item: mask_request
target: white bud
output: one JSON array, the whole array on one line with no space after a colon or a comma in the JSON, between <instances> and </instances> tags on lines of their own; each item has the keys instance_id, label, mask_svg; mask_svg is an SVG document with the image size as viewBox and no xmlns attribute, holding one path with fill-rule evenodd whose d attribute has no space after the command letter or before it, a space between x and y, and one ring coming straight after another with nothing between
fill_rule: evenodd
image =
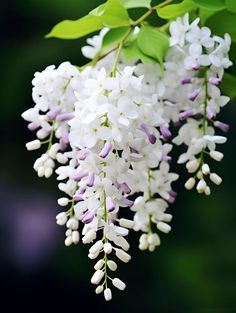
<instances>
[{"instance_id":1,"label":"white bud","mask_svg":"<svg viewBox=\"0 0 236 313\"><path fill-rule=\"evenodd\" d=\"M128 263L130 261L131 257L130 255L121 249L116 249L116 252L115 253L118 258L125 263Z\"/></svg>"},{"instance_id":2,"label":"white bud","mask_svg":"<svg viewBox=\"0 0 236 313\"><path fill-rule=\"evenodd\" d=\"M67 229L65 233L66 236L72 236L72 230L71 229Z\"/></svg>"},{"instance_id":3,"label":"white bud","mask_svg":"<svg viewBox=\"0 0 236 313\"><path fill-rule=\"evenodd\" d=\"M112 295L111 290L110 288L106 288L104 291L104 297L106 301L110 301L112 299Z\"/></svg>"},{"instance_id":4,"label":"white bud","mask_svg":"<svg viewBox=\"0 0 236 313\"><path fill-rule=\"evenodd\" d=\"M77 231L73 231L72 234L72 240L74 244L78 244L79 243L80 235L79 237L79 232Z\"/></svg>"},{"instance_id":5,"label":"white bud","mask_svg":"<svg viewBox=\"0 0 236 313\"><path fill-rule=\"evenodd\" d=\"M165 233L169 233L171 229L171 226L166 223L162 222L158 222L157 224L157 228L161 231Z\"/></svg>"},{"instance_id":6,"label":"white bud","mask_svg":"<svg viewBox=\"0 0 236 313\"><path fill-rule=\"evenodd\" d=\"M43 177L45 172L45 168L42 166L40 166L37 171L37 173L39 177Z\"/></svg>"},{"instance_id":7,"label":"white bud","mask_svg":"<svg viewBox=\"0 0 236 313\"><path fill-rule=\"evenodd\" d=\"M104 272L101 270L97 270L93 275L91 279L91 283L94 284L99 284L104 275Z\"/></svg>"},{"instance_id":8,"label":"white bud","mask_svg":"<svg viewBox=\"0 0 236 313\"><path fill-rule=\"evenodd\" d=\"M44 139L50 134L48 132L43 129L39 129L36 134L39 139Z\"/></svg>"},{"instance_id":9,"label":"white bud","mask_svg":"<svg viewBox=\"0 0 236 313\"><path fill-rule=\"evenodd\" d=\"M63 198L59 198L58 201L57 199L58 205L63 206L67 206L69 202L69 199L65 197L61 197Z\"/></svg>"},{"instance_id":10,"label":"white bud","mask_svg":"<svg viewBox=\"0 0 236 313\"><path fill-rule=\"evenodd\" d=\"M50 158L48 158L45 162L44 166L47 167L49 167L54 168L55 166L55 162Z\"/></svg>"},{"instance_id":11,"label":"white bud","mask_svg":"<svg viewBox=\"0 0 236 313\"><path fill-rule=\"evenodd\" d=\"M159 236L155 233L148 235L148 244L151 245L157 246L160 245L160 240ZM163 224L165 224L164 222Z\"/></svg>"},{"instance_id":12,"label":"white bud","mask_svg":"<svg viewBox=\"0 0 236 313\"><path fill-rule=\"evenodd\" d=\"M96 232L92 229L82 238L82 242L85 244L91 243L96 237Z\"/></svg>"},{"instance_id":13,"label":"white bud","mask_svg":"<svg viewBox=\"0 0 236 313\"><path fill-rule=\"evenodd\" d=\"M140 250L144 251L144 250L148 249L149 245L148 242L143 242L138 244L140 245L138 246Z\"/></svg>"},{"instance_id":14,"label":"white bud","mask_svg":"<svg viewBox=\"0 0 236 313\"><path fill-rule=\"evenodd\" d=\"M202 179L198 182L197 186L197 190L200 194L201 193L205 192L205 190L207 186L206 182Z\"/></svg>"},{"instance_id":15,"label":"white bud","mask_svg":"<svg viewBox=\"0 0 236 313\"><path fill-rule=\"evenodd\" d=\"M196 159L192 160L188 162L187 161L186 167L189 173L193 173L196 172L199 166L199 161Z\"/></svg>"},{"instance_id":16,"label":"white bud","mask_svg":"<svg viewBox=\"0 0 236 313\"><path fill-rule=\"evenodd\" d=\"M202 169L202 171L204 175L208 175L210 173L210 169L208 165L209 164L204 163L206 164L203 164Z\"/></svg>"},{"instance_id":17,"label":"white bud","mask_svg":"<svg viewBox=\"0 0 236 313\"><path fill-rule=\"evenodd\" d=\"M152 252L155 250L156 246L154 245L149 245L149 251Z\"/></svg>"},{"instance_id":18,"label":"white bud","mask_svg":"<svg viewBox=\"0 0 236 313\"><path fill-rule=\"evenodd\" d=\"M123 237L120 236L118 237L114 240L115 244L123 249L123 250L128 251L130 246L127 240Z\"/></svg>"},{"instance_id":19,"label":"white bud","mask_svg":"<svg viewBox=\"0 0 236 313\"><path fill-rule=\"evenodd\" d=\"M94 267L95 270L99 270L103 267L104 263L104 261L105 260L101 259L98 261L97 262Z\"/></svg>"},{"instance_id":20,"label":"white bud","mask_svg":"<svg viewBox=\"0 0 236 313\"><path fill-rule=\"evenodd\" d=\"M36 169L36 172L41 165L42 167L42 162L43 164L41 157L39 158L35 161L33 167L35 171Z\"/></svg>"},{"instance_id":21,"label":"white bud","mask_svg":"<svg viewBox=\"0 0 236 313\"><path fill-rule=\"evenodd\" d=\"M96 259L98 257L99 253L99 252L95 254L89 253L88 256L91 260L94 259Z\"/></svg>"},{"instance_id":22,"label":"white bud","mask_svg":"<svg viewBox=\"0 0 236 313\"><path fill-rule=\"evenodd\" d=\"M110 254L112 251L112 245L109 243L105 243L103 247L104 251L106 254Z\"/></svg>"},{"instance_id":23,"label":"white bud","mask_svg":"<svg viewBox=\"0 0 236 313\"><path fill-rule=\"evenodd\" d=\"M207 186L205 190L205 195L207 195L207 196L211 194L211 191L209 186Z\"/></svg>"},{"instance_id":24,"label":"white bud","mask_svg":"<svg viewBox=\"0 0 236 313\"><path fill-rule=\"evenodd\" d=\"M39 149L41 147L41 143L40 140L36 139L36 140L31 141L27 143L26 142L26 147L28 151Z\"/></svg>"},{"instance_id":25,"label":"white bud","mask_svg":"<svg viewBox=\"0 0 236 313\"><path fill-rule=\"evenodd\" d=\"M218 151L210 151L210 153L209 153L211 158L217 161L221 161L223 159L224 155L224 154Z\"/></svg>"},{"instance_id":26,"label":"white bud","mask_svg":"<svg viewBox=\"0 0 236 313\"><path fill-rule=\"evenodd\" d=\"M203 179L204 175L203 177L203 173L200 169L197 173L197 177L199 180Z\"/></svg>"},{"instance_id":27,"label":"white bud","mask_svg":"<svg viewBox=\"0 0 236 313\"><path fill-rule=\"evenodd\" d=\"M98 294L102 293L104 289L102 285L100 285L95 289L95 293Z\"/></svg>"},{"instance_id":28,"label":"white bud","mask_svg":"<svg viewBox=\"0 0 236 313\"><path fill-rule=\"evenodd\" d=\"M166 222L171 222L172 218L172 215L170 214L165 213L163 217L163 221Z\"/></svg>"},{"instance_id":29,"label":"white bud","mask_svg":"<svg viewBox=\"0 0 236 313\"><path fill-rule=\"evenodd\" d=\"M107 265L111 271L116 271L117 267L117 265L114 261L110 260L108 260L107 263Z\"/></svg>"},{"instance_id":30,"label":"white bud","mask_svg":"<svg viewBox=\"0 0 236 313\"><path fill-rule=\"evenodd\" d=\"M119 220L120 227L121 226L127 228L128 228L132 229L134 225L134 221L128 219L122 218Z\"/></svg>"},{"instance_id":31,"label":"white bud","mask_svg":"<svg viewBox=\"0 0 236 313\"><path fill-rule=\"evenodd\" d=\"M63 212L59 213L56 217L56 222L57 224L63 226L61 225L65 225L67 221L67 217L66 212Z\"/></svg>"},{"instance_id":32,"label":"white bud","mask_svg":"<svg viewBox=\"0 0 236 313\"><path fill-rule=\"evenodd\" d=\"M71 229L73 230L77 230L79 225L78 220L77 220L74 218L70 218L67 222L66 226Z\"/></svg>"},{"instance_id":33,"label":"white bud","mask_svg":"<svg viewBox=\"0 0 236 313\"><path fill-rule=\"evenodd\" d=\"M185 185L184 185L187 190L191 190L194 186L196 182L196 180L192 177L190 178L186 181Z\"/></svg>"},{"instance_id":34,"label":"white bud","mask_svg":"<svg viewBox=\"0 0 236 313\"><path fill-rule=\"evenodd\" d=\"M49 157L51 157L53 159L57 158L56 157L56 155L60 147L58 143L54 143L56 144L53 144L48 152Z\"/></svg>"},{"instance_id":35,"label":"white bud","mask_svg":"<svg viewBox=\"0 0 236 313\"><path fill-rule=\"evenodd\" d=\"M57 161L62 164L66 164L68 160L68 159L65 155L61 153L57 153L56 156Z\"/></svg>"},{"instance_id":36,"label":"white bud","mask_svg":"<svg viewBox=\"0 0 236 313\"><path fill-rule=\"evenodd\" d=\"M113 280L112 278L112 284L118 289L123 291L126 287L126 285L123 281L118 278L114 278Z\"/></svg>"},{"instance_id":37,"label":"white bud","mask_svg":"<svg viewBox=\"0 0 236 313\"><path fill-rule=\"evenodd\" d=\"M139 239L140 243L147 242L148 238L148 235L146 234L142 234Z\"/></svg>"},{"instance_id":38,"label":"white bud","mask_svg":"<svg viewBox=\"0 0 236 313\"><path fill-rule=\"evenodd\" d=\"M44 174L46 178L49 178L53 173L53 169L50 167L46 167L45 172Z\"/></svg>"},{"instance_id":39,"label":"white bud","mask_svg":"<svg viewBox=\"0 0 236 313\"><path fill-rule=\"evenodd\" d=\"M95 254L99 252L103 249L103 242L104 241L100 240L98 241L89 249L89 253Z\"/></svg>"},{"instance_id":40,"label":"white bud","mask_svg":"<svg viewBox=\"0 0 236 313\"><path fill-rule=\"evenodd\" d=\"M67 246L67 247L71 245L73 243L72 238L73 237L70 236L66 237L64 244L65 242L65 246Z\"/></svg>"},{"instance_id":41,"label":"white bud","mask_svg":"<svg viewBox=\"0 0 236 313\"><path fill-rule=\"evenodd\" d=\"M222 178L220 176L215 173L211 173L210 176L210 180L217 185L220 185L222 181Z\"/></svg>"}]
</instances>

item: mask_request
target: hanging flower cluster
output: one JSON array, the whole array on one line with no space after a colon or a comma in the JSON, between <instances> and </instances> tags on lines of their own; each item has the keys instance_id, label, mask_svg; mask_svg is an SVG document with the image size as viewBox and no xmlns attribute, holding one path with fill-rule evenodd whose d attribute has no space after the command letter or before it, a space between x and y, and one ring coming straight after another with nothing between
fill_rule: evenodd
<instances>
[{"instance_id":1,"label":"hanging flower cluster","mask_svg":"<svg viewBox=\"0 0 236 313\"><path fill-rule=\"evenodd\" d=\"M186 167L191 176L185 184L186 189L192 189L195 185L199 193L210 194L209 180L218 185L223 181L219 175L211 171L208 161L209 157L220 162L224 155L216 149L216 144L226 143L226 137L217 134L219 128L223 133L228 131L229 126L215 117L228 102L229 98L221 95L219 87L225 70L232 64L228 57L230 46L230 37L226 34L224 38L212 36L209 28L199 26L199 18L190 23L187 13L183 18L179 18L170 24L169 31L170 35L169 46L163 65L146 63L137 59L128 64L122 54L118 54L114 51L97 60L96 64L79 69L68 62L62 63L58 68L50 66L40 73L36 72L33 82L33 99L36 104L21 115L28 123L29 130L36 131L36 139L26 144L28 151L46 147L43 154L35 161L34 167L39 177L49 177L55 172L59 183L58 187L64 194L57 202L63 209L56 217L57 224L66 226L65 245L90 244L88 258L96 260L91 283L97 286L96 293L103 293L106 300L112 299L111 284L121 290L125 290L126 284L113 274L117 269L116 258L126 263L131 259L127 237L130 230L140 231L139 249L153 251L160 245L159 231L167 234L171 229L170 222L173 216L166 211L175 200L176 194L171 184L178 179L178 175L170 170L172 145L187 145L187 151L179 156L178 163L186 163ZM100 34L88 40L89 45L82 48L84 55L91 59L95 58L102 45L103 39L109 29L103 29ZM177 127L178 135L174 137L170 128ZM140 29L136 27L134 32L138 33Z\"/></svg>"}]
</instances>

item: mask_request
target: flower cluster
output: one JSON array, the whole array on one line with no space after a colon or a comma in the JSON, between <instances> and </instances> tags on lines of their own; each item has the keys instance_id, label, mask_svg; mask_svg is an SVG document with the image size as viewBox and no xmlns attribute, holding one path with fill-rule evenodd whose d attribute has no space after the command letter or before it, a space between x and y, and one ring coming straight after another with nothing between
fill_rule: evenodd
<instances>
[{"instance_id":1,"label":"flower cluster","mask_svg":"<svg viewBox=\"0 0 236 313\"><path fill-rule=\"evenodd\" d=\"M87 255L91 259L98 259L94 267L95 271L90 282L96 286L96 293L104 293L105 300L110 300L112 296L109 282L120 290L124 290L126 285L119 278L110 276L109 271L116 272L117 266L113 256L126 263L132 258L128 252L130 245L126 238L130 230L140 231L139 249L153 251L160 243L159 231L167 234L171 229L169 223L173 216L165 211L175 200L176 194L171 185L179 176L170 170L172 143L179 145L183 143L188 146L187 152L179 157L178 163L186 163L187 172L194 174L185 184L186 189L192 189L198 178L197 191L201 193L210 194L210 187L206 184L205 176L209 175L210 180L217 184L221 184L221 178L211 171L205 160L206 155L220 162L224 154L215 150L216 143L225 143L226 137L215 135L215 127L227 132L228 125L215 119L221 108L229 101L228 97L221 96L219 86L225 69L231 65L228 56L230 38L226 34L224 39L211 35L209 28L198 26L198 19L189 25L188 14L170 24L170 48L164 63L164 72L158 64L152 65L138 61L135 66L127 65L122 59L114 70L113 52L106 56L93 67L88 66L81 70L67 62L63 63L57 68L50 66L40 73L36 73L33 82L33 99L36 105L22 114L23 118L29 122L28 128L32 131L36 130L37 139L26 144L27 150L35 150L46 144L46 151L35 162L34 167L39 177L50 177L55 169L60 190L65 194L58 201L58 205L66 208L56 216L57 225L66 225L65 240L66 247L77 243L92 244ZM93 58L101 46L103 37L108 30L104 29L99 36L88 40L89 46L83 47L83 53L88 57ZM180 128L178 136L172 139L172 124Z\"/></svg>"}]
</instances>

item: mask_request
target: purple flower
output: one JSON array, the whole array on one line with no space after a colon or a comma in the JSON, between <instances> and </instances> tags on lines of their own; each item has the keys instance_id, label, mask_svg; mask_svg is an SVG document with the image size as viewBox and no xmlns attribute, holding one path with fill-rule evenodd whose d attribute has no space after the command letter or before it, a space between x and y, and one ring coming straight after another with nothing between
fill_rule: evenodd
<instances>
[{"instance_id":1,"label":"purple flower","mask_svg":"<svg viewBox=\"0 0 236 313\"><path fill-rule=\"evenodd\" d=\"M227 133L229 131L230 127L228 124L218 121L215 121L214 126L220 129L224 132Z\"/></svg>"},{"instance_id":2,"label":"purple flower","mask_svg":"<svg viewBox=\"0 0 236 313\"><path fill-rule=\"evenodd\" d=\"M115 208L115 204L112 198L111 197L107 197L106 200L106 208L108 212L112 212Z\"/></svg>"},{"instance_id":3,"label":"purple flower","mask_svg":"<svg viewBox=\"0 0 236 313\"><path fill-rule=\"evenodd\" d=\"M165 127L167 126L161 125L160 127L160 131L164 139L168 139L171 138L172 135L169 129L170 128Z\"/></svg>"},{"instance_id":4,"label":"purple flower","mask_svg":"<svg viewBox=\"0 0 236 313\"><path fill-rule=\"evenodd\" d=\"M61 121L62 122L68 121L74 118L74 114L72 113L63 113L58 115L57 116L57 120Z\"/></svg>"},{"instance_id":5,"label":"purple flower","mask_svg":"<svg viewBox=\"0 0 236 313\"><path fill-rule=\"evenodd\" d=\"M209 79L209 83L210 83L215 86L219 86L221 82L221 80L219 78L215 77L210 77Z\"/></svg>"},{"instance_id":6,"label":"purple flower","mask_svg":"<svg viewBox=\"0 0 236 313\"><path fill-rule=\"evenodd\" d=\"M183 85L187 84L191 84L193 82L193 78L191 77L185 77L181 79L181 84Z\"/></svg>"},{"instance_id":7,"label":"purple flower","mask_svg":"<svg viewBox=\"0 0 236 313\"><path fill-rule=\"evenodd\" d=\"M144 131L147 136L149 141L151 144L155 144L156 140L156 136L152 133L150 131L147 125L148 124L142 123L140 126L141 130Z\"/></svg>"},{"instance_id":8,"label":"purple flower","mask_svg":"<svg viewBox=\"0 0 236 313\"><path fill-rule=\"evenodd\" d=\"M180 113L179 116L180 120L185 120L190 117L194 115L193 111L189 110L191 111L185 111Z\"/></svg>"},{"instance_id":9,"label":"purple flower","mask_svg":"<svg viewBox=\"0 0 236 313\"><path fill-rule=\"evenodd\" d=\"M81 221L85 224L89 224L94 218L94 214L89 212L87 212L81 216Z\"/></svg>"},{"instance_id":10,"label":"purple flower","mask_svg":"<svg viewBox=\"0 0 236 313\"><path fill-rule=\"evenodd\" d=\"M90 172L88 177L87 184L88 187L93 187L95 179L95 175L94 172Z\"/></svg>"},{"instance_id":11,"label":"purple flower","mask_svg":"<svg viewBox=\"0 0 236 313\"><path fill-rule=\"evenodd\" d=\"M40 127L36 124L37 123L32 122L28 124L28 128L30 131L34 131Z\"/></svg>"},{"instance_id":12,"label":"purple flower","mask_svg":"<svg viewBox=\"0 0 236 313\"><path fill-rule=\"evenodd\" d=\"M55 107L51 109L47 114L48 119L50 120L54 120L61 111L61 108L59 107Z\"/></svg>"},{"instance_id":13,"label":"purple flower","mask_svg":"<svg viewBox=\"0 0 236 313\"><path fill-rule=\"evenodd\" d=\"M207 107L207 115L208 119L211 119L215 117L216 113L209 107Z\"/></svg>"}]
</instances>

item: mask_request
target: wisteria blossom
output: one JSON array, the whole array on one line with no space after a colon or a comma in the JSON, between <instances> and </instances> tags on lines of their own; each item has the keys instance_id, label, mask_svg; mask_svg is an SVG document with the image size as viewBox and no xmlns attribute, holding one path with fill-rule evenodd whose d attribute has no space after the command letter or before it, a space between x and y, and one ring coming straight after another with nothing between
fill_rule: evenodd
<instances>
[{"instance_id":1,"label":"wisteria blossom","mask_svg":"<svg viewBox=\"0 0 236 313\"><path fill-rule=\"evenodd\" d=\"M217 118L217 114L229 102L229 98L221 94L220 87L224 72L232 64L228 56L230 45L230 37L227 33L223 38L213 35L208 27L199 27L199 17L190 23L188 13L171 23L169 29L170 34L169 49L164 61L163 67L159 64L151 64L137 59L137 62L127 63L122 54L114 71L114 51L100 59L94 64L80 69L68 62L62 63L59 67L49 66L44 71L35 73L33 81L33 99L35 106L24 112L22 116L28 123L29 130L36 131L36 138L26 144L28 150L42 149L42 154L35 162L33 166L39 177L50 177L55 171L61 196L58 200L58 205L62 208L56 217L57 224L65 227L65 245L89 244L88 258L96 260L91 280L97 294L102 293L108 302L112 297L111 286L123 291L127 285L115 275L118 260L128 264L131 258L129 251L129 231L140 232L139 249L153 251L161 244L162 234L170 233L172 216L169 212L169 206L175 202L177 196L173 186L179 175L173 171L171 152L175 145L185 145L187 150L178 157L178 164L185 163L190 177L184 185L189 190L196 186L197 192L210 195L211 191L209 182L219 185L222 181L221 177L211 169L210 160L222 161L223 153L218 150L218 145L224 144L229 126ZM104 28L98 35L87 40L88 46L83 47L82 51L85 56L92 59L97 56L102 46L103 39L109 28ZM128 219L124 217L129 209L132 218ZM176 167L174 171L178 172L180 168Z\"/></svg>"}]
</instances>

